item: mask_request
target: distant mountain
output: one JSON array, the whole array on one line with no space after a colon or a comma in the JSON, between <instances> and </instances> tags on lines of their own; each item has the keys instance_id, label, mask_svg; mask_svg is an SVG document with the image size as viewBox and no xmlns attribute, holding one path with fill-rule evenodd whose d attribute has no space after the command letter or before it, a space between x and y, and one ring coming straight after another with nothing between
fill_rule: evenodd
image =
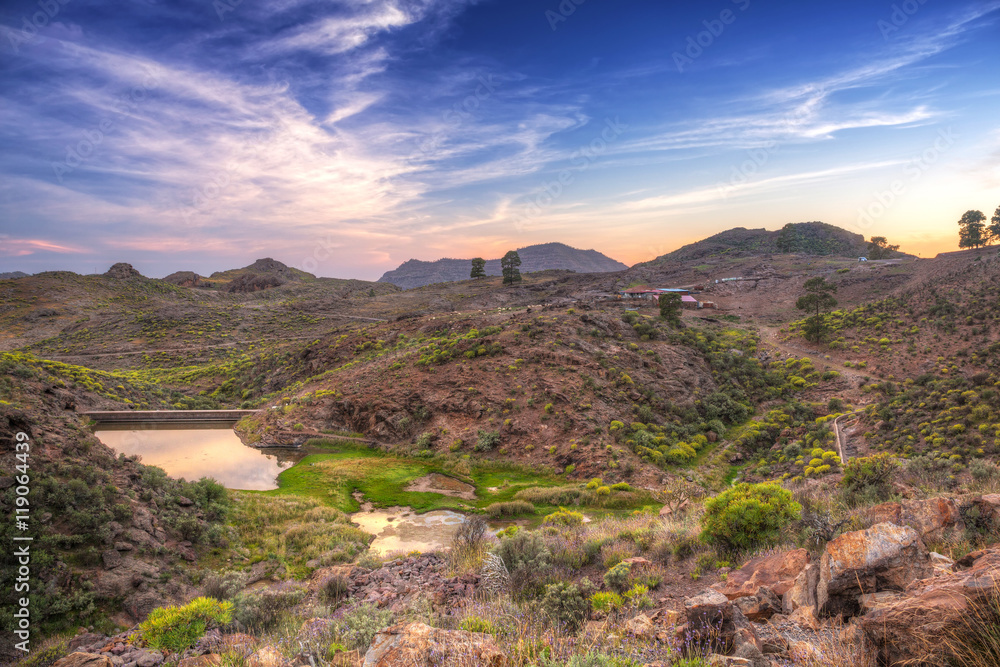
<instances>
[{"instance_id":1,"label":"distant mountain","mask_svg":"<svg viewBox=\"0 0 1000 667\"><path fill-rule=\"evenodd\" d=\"M781 230L734 228L685 246L648 262L644 265L658 265L667 262L682 262L720 256L739 257L759 255L795 253L811 255L865 256L869 245L863 236L823 222L788 223ZM905 254L897 252L892 255L900 257Z\"/></svg>"},{"instance_id":2,"label":"distant mountain","mask_svg":"<svg viewBox=\"0 0 1000 667\"><path fill-rule=\"evenodd\" d=\"M571 270L580 273L601 273L625 270L629 267L594 250L580 250L561 243L547 243L516 249L523 264L519 268L521 273L553 269ZM394 270L386 272L379 280L408 289L435 283L470 279L471 259L458 259L444 258L432 262L410 259ZM486 260L485 269L488 276L501 276L500 259Z\"/></svg>"},{"instance_id":3,"label":"distant mountain","mask_svg":"<svg viewBox=\"0 0 1000 667\"><path fill-rule=\"evenodd\" d=\"M0 273L0 280L15 279L21 278L29 276L29 274L19 271L15 271L13 272L6 272Z\"/></svg>"}]
</instances>

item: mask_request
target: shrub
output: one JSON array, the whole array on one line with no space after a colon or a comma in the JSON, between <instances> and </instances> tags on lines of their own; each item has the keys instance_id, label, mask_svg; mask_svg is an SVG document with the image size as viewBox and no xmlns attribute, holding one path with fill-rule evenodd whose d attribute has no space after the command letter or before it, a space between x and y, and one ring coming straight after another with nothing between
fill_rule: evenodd
<instances>
[{"instance_id":1,"label":"shrub","mask_svg":"<svg viewBox=\"0 0 1000 667\"><path fill-rule=\"evenodd\" d=\"M513 535L502 538L494 553L501 559L510 576L510 586L515 595L528 595L539 592L541 586L552 570L552 555L542 536L536 532L526 531L519 531Z\"/></svg>"},{"instance_id":2,"label":"shrub","mask_svg":"<svg viewBox=\"0 0 1000 667\"><path fill-rule=\"evenodd\" d=\"M870 456L850 459L845 467L841 484L848 504L858 504L872 502L882 502L890 497L892 489L892 478L898 466L896 460L888 454L884 453Z\"/></svg>"},{"instance_id":3,"label":"shrub","mask_svg":"<svg viewBox=\"0 0 1000 667\"><path fill-rule=\"evenodd\" d=\"M234 598L245 586L247 581L247 577L244 573L236 572L226 572L208 575L203 582L202 587L205 596L218 600L229 600Z\"/></svg>"},{"instance_id":4,"label":"shrub","mask_svg":"<svg viewBox=\"0 0 1000 667\"><path fill-rule=\"evenodd\" d=\"M474 447L475 451L491 451L500 445L500 436L498 431L487 431L479 430L477 433L477 441Z\"/></svg>"},{"instance_id":5,"label":"shrub","mask_svg":"<svg viewBox=\"0 0 1000 667\"><path fill-rule=\"evenodd\" d=\"M581 526L584 518L582 513L573 511L560 507L558 511L548 515L543 519L543 523L548 524L570 527Z\"/></svg>"},{"instance_id":6,"label":"shrub","mask_svg":"<svg viewBox=\"0 0 1000 667\"><path fill-rule=\"evenodd\" d=\"M609 569L605 574L603 578L605 585L618 593L622 593L628 590L630 584L631 566L628 564L620 562Z\"/></svg>"},{"instance_id":7,"label":"shrub","mask_svg":"<svg viewBox=\"0 0 1000 667\"><path fill-rule=\"evenodd\" d=\"M606 592L602 591L592 595L590 600L592 608L596 611L604 613L612 613L622 607L623 601L620 595L614 592L608 591Z\"/></svg>"},{"instance_id":8,"label":"shrub","mask_svg":"<svg viewBox=\"0 0 1000 667\"><path fill-rule=\"evenodd\" d=\"M487 619L477 616L466 616L460 623L460 629L467 632L471 632L487 634L498 636L504 634L502 627Z\"/></svg>"},{"instance_id":9,"label":"shrub","mask_svg":"<svg viewBox=\"0 0 1000 667\"><path fill-rule=\"evenodd\" d=\"M328 577L321 582L320 589L320 594L322 599L328 602L338 602L347 597L349 590L349 579L343 575L339 574Z\"/></svg>"},{"instance_id":10,"label":"shrub","mask_svg":"<svg viewBox=\"0 0 1000 667\"><path fill-rule=\"evenodd\" d=\"M179 653L190 647L202 637L206 630L228 624L232 619L233 603L223 602L206 597L199 597L186 605L179 607L172 606L156 609L150 613L146 621L140 624L139 630L148 645L156 649L164 649Z\"/></svg>"},{"instance_id":11,"label":"shrub","mask_svg":"<svg viewBox=\"0 0 1000 667\"><path fill-rule=\"evenodd\" d=\"M702 538L725 552L740 552L759 547L773 546L779 541L782 530L790 523L800 517L802 507L792 500L792 494L778 485L768 483L758 484L742 483L705 502L706 513L702 519Z\"/></svg>"},{"instance_id":12,"label":"shrub","mask_svg":"<svg viewBox=\"0 0 1000 667\"><path fill-rule=\"evenodd\" d=\"M393 619L393 613L387 609L381 609L370 603L363 603L347 610L336 623L336 630L341 643L347 650L357 650L363 652L369 647L376 633L390 625Z\"/></svg>"},{"instance_id":13,"label":"shrub","mask_svg":"<svg viewBox=\"0 0 1000 667\"><path fill-rule=\"evenodd\" d=\"M632 487L626 482L620 482L613 484L610 488L614 491L631 491Z\"/></svg>"},{"instance_id":14,"label":"shrub","mask_svg":"<svg viewBox=\"0 0 1000 667\"><path fill-rule=\"evenodd\" d=\"M560 506L580 504L580 500L583 495L583 491L576 487L565 486L561 487L531 487L521 490L514 494L514 500L522 500L539 505L556 505Z\"/></svg>"},{"instance_id":15,"label":"shrub","mask_svg":"<svg viewBox=\"0 0 1000 667\"><path fill-rule=\"evenodd\" d=\"M266 631L277 625L286 611L303 599L304 591L300 589L279 587L257 591L245 592L237 596L234 601L234 618L243 629L261 632Z\"/></svg>"},{"instance_id":16,"label":"shrub","mask_svg":"<svg viewBox=\"0 0 1000 667\"><path fill-rule=\"evenodd\" d=\"M587 483L586 488L589 490L594 490L601 486L603 482L600 478L593 478Z\"/></svg>"},{"instance_id":17,"label":"shrub","mask_svg":"<svg viewBox=\"0 0 1000 667\"><path fill-rule=\"evenodd\" d=\"M546 586L541 602L542 609L553 623L560 626L573 633L579 629L588 616L590 609L589 597L592 593L594 588L589 579L585 578L578 583L560 582Z\"/></svg>"},{"instance_id":18,"label":"shrub","mask_svg":"<svg viewBox=\"0 0 1000 667\"><path fill-rule=\"evenodd\" d=\"M506 516L514 516L522 514L533 514L535 509L532 503L521 500L510 501L493 503L486 507L485 511L491 518L496 519Z\"/></svg>"}]
</instances>

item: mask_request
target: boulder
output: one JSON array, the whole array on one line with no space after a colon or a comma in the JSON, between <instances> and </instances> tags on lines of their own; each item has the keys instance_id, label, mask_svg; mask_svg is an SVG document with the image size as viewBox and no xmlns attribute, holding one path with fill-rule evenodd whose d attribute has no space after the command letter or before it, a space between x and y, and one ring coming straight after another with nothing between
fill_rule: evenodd
<instances>
[{"instance_id":1,"label":"boulder","mask_svg":"<svg viewBox=\"0 0 1000 667\"><path fill-rule=\"evenodd\" d=\"M877 522L886 522L913 528L924 541L937 541L964 530L965 526L958 505L954 499L941 497L923 500L906 500L901 503L885 503L871 508L867 511L869 518Z\"/></svg>"},{"instance_id":2,"label":"boulder","mask_svg":"<svg viewBox=\"0 0 1000 667\"><path fill-rule=\"evenodd\" d=\"M782 600L768 586L760 586L755 595L739 597L732 603L751 621L765 621L775 614L782 612Z\"/></svg>"},{"instance_id":3,"label":"boulder","mask_svg":"<svg viewBox=\"0 0 1000 667\"><path fill-rule=\"evenodd\" d=\"M809 562L809 553L804 548L762 556L750 560L739 569L729 573L726 581L712 585L712 589L722 593L730 600L756 595L761 586L766 586L780 598L793 586L795 581Z\"/></svg>"},{"instance_id":4,"label":"boulder","mask_svg":"<svg viewBox=\"0 0 1000 667\"><path fill-rule=\"evenodd\" d=\"M930 564L927 550L915 529L888 523L880 523L866 530L846 533L829 542L821 558L816 593L817 610L823 614L853 616L860 611L858 599L861 595L887 590L903 591L911 582L930 576L933 570Z\"/></svg>"},{"instance_id":5,"label":"boulder","mask_svg":"<svg viewBox=\"0 0 1000 667\"><path fill-rule=\"evenodd\" d=\"M753 660L763 657L761 651L762 645L752 625L743 613L721 593L708 588L706 591L685 601L686 632L703 644Z\"/></svg>"},{"instance_id":6,"label":"boulder","mask_svg":"<svg viewBox=\"0 0 1000 667\"><path fill-rule=\"evenodd\" d=\"M68 643L68 651L75 652L98 644L102 645L107 643L108 638L104 635L87 632L82 632L72 638Z\"/></svg>"},{"instance_id":7,"label":"boulder","mask_svg":"<svg viewBox=\"0 0 1000 667\"><path fill-rule=\"evenodd\" d=\"M393 626L377 633L364 658L364 667L456 667L472 664L484 667L505 667L508 659L490 635L461 631L452 631L434 628L422 623L410 623Z\"/></svg>"},{"instance_id":8,"label":"boulder","mask_svg":"<svg viewBox=\"0 0 1000 667\"><path fill-rule=\"evenodd\" d=\"M782 612L787 615L800 608L806 607L816 609L816 592L819 576L819 565L815 563L808 563L796 578L792 586L784 593L782 603Z\"/></svg>"},{"instance_id":9,"label":"boulder","mask_svg":"<svg viewBox=\"0 0 1000 667\"><path fill-rule=\"evenodd\" d=\"M645 614L640 614L626 621L625 628L625 633L641 638L650 639L656 636L656 628L650 618Z\"/></svg>"},{"instance_id":10,"label":"boulder","mask_svg":"<svg viewBox=\"0 0 1000 667\"><path fill-rule=\"evenodd\" d=\"M941 661L944 642L953 632L960 637L969 635L963 628L964 621L977 617L976 608L993 598L991 607L995 609L997 597L1000 593L1000 549L992 549L982 553L968 570L938 576L915 583L899 600L876 608L861 618L861 627L869 644L877 653L880 664L892 667L924 661L935 664Z\"/></svg>"},{"instance_id":11,"label":"boulder","mask_svg":"<svg viewBox=\"0 0 1000 667\"><path fill-rule=\"evenodd\" d=\"M221 664L221 656L217 654L206 654L206 655L191 657L183 659L177 664L177 667L214 667L217 665Z\"/></svg>"},{"instance_id":12,"label":"boulder","mask_svg":"<svg viewBox=\"0 0 1000 667\"><path fill-rule=\"evenodd\" d=\"M121 566L123 560L121 555L116 549L111 549L103 551L102 556L103 562L106 569L112 569Z\"/></svg>"},{"instance_id":13,"label":"boulder","mask_svg":"<svg viewBox=\"0 0 1000 667\"><path fill-rule=\"evenodd\" d=\"M109 657L99 654L79 652L75 652L53 663L52 667L113 667L112 662Z\"/></svg>"}]
</instances>

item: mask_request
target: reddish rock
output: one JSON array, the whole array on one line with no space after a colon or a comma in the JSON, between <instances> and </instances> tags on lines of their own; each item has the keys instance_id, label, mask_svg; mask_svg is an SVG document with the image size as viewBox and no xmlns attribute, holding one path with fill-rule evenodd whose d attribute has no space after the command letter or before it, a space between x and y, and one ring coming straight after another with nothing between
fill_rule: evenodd
<instances>
[{"instance_id":1,"label":"reddish rock","mask_svg":"<svg viewBox=\"0 0 1000 667\"><path fill-rule=\"evenodd\" d=\"M955 532L964 530L964 526L958 505L954 499L940 497L926 500L907 500L901 503L886 503L870 508L867 512L869 519L876 523L886 522L913 528L925 542L940 540Z\"/></svg>"},{"instance_id":2,"label":"reddish rock","mask_svg":"<svg viewBox=\"0 0 1000 667\"><path fill-rule=\"evenodd\" d=\"M938 576L915 583L900 600L876 608L861 619L861 627L870 645L877 651L880 663L892 667L924 661L938 665L944 638L952 632L961 633L961 621L974 613L973 608L1000 593L1000 549L992 549L979 556L968 570Z\"/></svg>"},{"instance_id":3,"label":"reddish rock","mask_svg":"<svg viewBox=\"0 0 1000 667\"><path fill-rule=\"evenodd\" d=\"M433 628L422 623L411 623L391 627L377 633L364 658L364 667L461 667L471 664L484 667L505 667L508 663L506 656L490 635Z\"/></svg>"},{"instance_id":4,"label":"reddish rock","mask_svg":"<svg viewBox=\"0 0 1000 667\"><path fill-rule=\"evenodd\" d=\"M903 591L911 582L932 575L927 550L915 529L888 523L880 523L866 530L846 533L829 542L821 558L816 593L817 608L821 613L855 615L859 610L858 598L862 595L887 590Z\"/></svg>"},{"instance_id":5,"label":"reddish rock","mask_svg":"<svg viewBox=\"0 0 1000 667\"><path fill-rule=\"evenodd\" d=\"M53 663L52 667L113 667L113 663L107 656L91 653L75 652Z\"/></svg>"},{"instance_id":6,"label":"reddish rock","mask_svg":"<svg viewBox=\"0 0 1000 667\"><path fill-rule=\"evenodd\" d=\"M792 586L809 561L808 551L804 549L795 550L762 556L749 561L739 569L729 573L726 581L715 584L710 588L726 595L727 599L734 600L742 597L756 595L760 586L766 586L778 596L783 596Z\"/></svg>"}]
</instances>

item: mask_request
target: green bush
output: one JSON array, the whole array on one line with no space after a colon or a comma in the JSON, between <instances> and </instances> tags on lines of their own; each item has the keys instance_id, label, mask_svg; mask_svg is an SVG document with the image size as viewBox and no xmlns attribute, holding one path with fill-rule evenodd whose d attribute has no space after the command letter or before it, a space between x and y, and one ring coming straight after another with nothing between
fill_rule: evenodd
<instances>
[{"instance_id":1,"label":"green bush","mask_svg":"<svg viewBox=\"0 0 1000 667\"><path fill-rule=\"evenodd\" d=\"M616 611L622 607L623 601L620 595L614 592L608 591L602 591L592 595L590 600L592 608L596 611L606 613L610 613Z\"/></svg>"},{"instance_id":2,"label":"green bush","mask_svg":"<svg viewBox=\"0 0 1000 667\"><path fill-rule=\"evenodd\" d=\"M179 607L172 606L157 609L151 612L146 621L140 624L139 630L147 645L156 649L164 649L179 653L190 647L201 638L208 629L228 624L232 619L233 603L223 602L205 597L199 597L186 605Z\"/></svg>"},{"instance_id":3,"label":"green bush","mask_svg":"<svg viewBox=\"0 0 1000 667\"><path fill-rule=\"evenodd\" d=\"M584 517L582 513L569 510L561 506L559 510L548 515L543 519L543 523L548 524L570 527L581 526L583 523Z\"/></svg>"},{"instance_id":4,"label":"green bush","mask_svg":"<svg viewBox=\"0 0 1000 667\"><path fill-rule=\"evenodd\" d=\"M370 603L363 603L347 610L336 623L336 630L341 643L349 650L366 651L377 633L392 624L394 614L388 609L381 609Z\"/></svg>"},{"instance_id":5,"label":"green bush","mask_svg":"<svg viewBox=\"0 0 1000 667\"><path fill-rule=\"evenodd\" d=\"M305 594L303 590L295 589L271 588L241 593L234 600L234 619L243 629L264 632L276 626L286 611L301 601Z\"/></svg>"},{"instance_id":6,"label":"green bush","mask_svg":"<svg viewBox=\"0 0 1000 667\"><path fill-rule=\"evenodd\" d=\"M512 500L514 501L499 502L493 503L486 507L484 511L493 519L498 519L505 516L515 516L523 514L535 514L535 509L532 503L521 500Z\"/></svg>"},{"instance_id":7,"label":"green bush","mask_svg":"<svg viewBox=\"0 0 1000 667\"><path fill-rule=\"evenodd\" d=\"M898 467L896 460L890 455L885 453L851 459L845 467L843 477L841 481L846 501L852 505L882 502L889 498L892 492L892 478Z\"/></svg>"},{"instance_id":8,"label":"green bush","mask_svg":"<svg viewBox=\"0 0 1000 667\"><path fill-rule=\"evenodd\" d=\"M538 593L553 569L552 554L540 533L528 531L519 531L513 535L502 537L494 552L502 560L510 575L511 587L516 596L528 596Z\"/></svg>"},{"instance_id":9,"label":"green bush","mask_svg":"<svg viewBox=\"0 0 1000 667\"><path fill-rule=\"evenodd\" d=\"M631 566L626 563L620 562L608 570L603 577L605 585L619 593L625 592L630 587Z\"/></svg>"},{"instance_id":10,"label":"green bush","mask_svg":"<svg viewBox=\"0 0 1000 667\"><path fill-rule=\"evenodd\" d=\"M778 485L769 483L759 484L742 483L705 502L706 512L702 519L702 539L717 546L722 552L740 552L760 547L774 546L780 539L781 532L788 524L800 517L802 507L792 500L792 494Z\"/></svg>"},{"instance_id":11,"label":"green bush","mask_svg":"<svg viewBox=\"0 0 1000 667\"><path fill-rule=\"evenodd\" d=\"M475 451L486 452L494 449L500 445L500 435L498 431L487 431L479 430L477 433L477 441L474 447Z\"/></svg>"},{"instance_id":12,"label":"green bush","mask_svg":"<svg viewBox=\"0 0 1000 667\"><path fill-rule=\"evenodd\" d=\"M578 583L560 582L546 586L541 602L541 607L552 623L574 633L580 628L588 616L590 609L589 597L592 593L594 588L589 579L585 578Z\"/></svg>"}]
</instances>

